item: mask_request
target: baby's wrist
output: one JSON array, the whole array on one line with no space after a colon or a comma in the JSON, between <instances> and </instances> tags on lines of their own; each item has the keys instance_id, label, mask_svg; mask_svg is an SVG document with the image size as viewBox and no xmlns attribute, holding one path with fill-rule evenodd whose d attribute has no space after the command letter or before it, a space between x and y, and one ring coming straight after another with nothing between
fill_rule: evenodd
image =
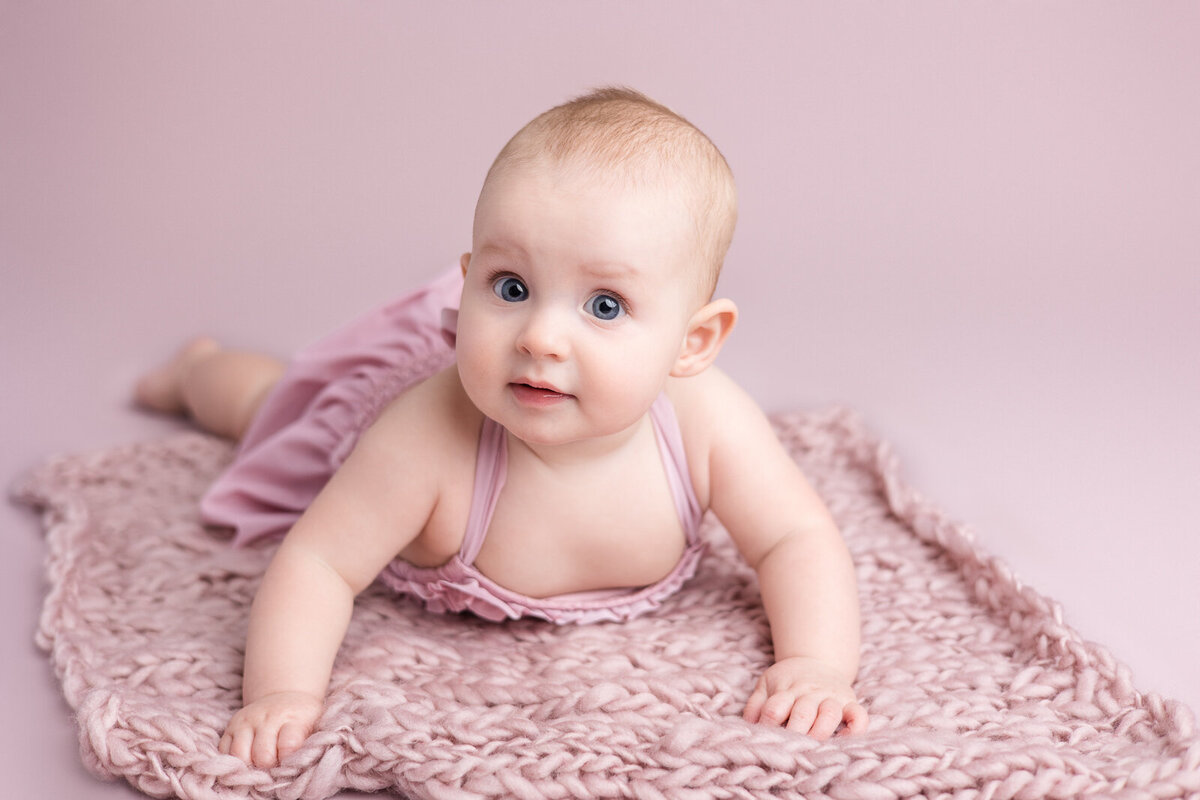
<instances>
[{"instance_id":1,"label":"baby's wrist","mask_svg":"<svg viewBox=\"0 0 1200 800\"><path fill-rule=\"evenodd\" d=\"M852 683L857 675L857 665L852 666L844 663L840 663L838 659L822 656L818 656L802 653L785 653L776 655L774 664L779 664L787 662L800 666L806 667L843 678L847 684Z\"/></svg>"},{"instance_id":2,"label":"baby's wrist","mask_svg":"<svg viewBox=\"0 0 1200 800\"><path fill-rule=\"evenodd\" d=\"M310 691L297 689L285 689L283 690L275 690L258 693L254 697L246 696L242 699L245 705L267 701L279 702L284 701L300 703L314 703L324 705L324 698Z\"/></svg>"}]
</instances>

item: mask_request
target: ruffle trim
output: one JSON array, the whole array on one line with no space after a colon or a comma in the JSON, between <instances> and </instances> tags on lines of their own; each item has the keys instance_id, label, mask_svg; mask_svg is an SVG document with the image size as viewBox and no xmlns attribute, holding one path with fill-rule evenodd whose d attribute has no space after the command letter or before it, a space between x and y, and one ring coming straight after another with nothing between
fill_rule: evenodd
<instances>
[{"instance_id":1,"label":"ruffle trim","mask_svg":"<svg viewBox=\"0 0 1200 800\"><path fill-rule=\"evenodd\" d=\"M541 598L534 598L508 590L488 578L457 555L444 565L434 568L417 567L401 560L393 561L378 578L394 591L420 600L429 611L437 613L457 613L468 611L484 619L496 622L525 617L532 617L558 624L588 624L600 622L622 622L658 609L669 596L675 593L695 574L707 547L706 542L698 541L689 546L671 573L655 584L638 589L584 592Z\"/></svg>"}]
</instances>

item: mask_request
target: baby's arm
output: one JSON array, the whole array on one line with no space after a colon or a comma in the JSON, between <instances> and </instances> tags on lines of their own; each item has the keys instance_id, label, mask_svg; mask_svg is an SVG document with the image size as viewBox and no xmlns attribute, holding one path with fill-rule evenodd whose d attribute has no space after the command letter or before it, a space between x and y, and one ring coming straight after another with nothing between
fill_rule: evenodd
<instances>
[{"instance_id":1,"label":"baby's arm","mask_svg":"<svg viewBox=\"0 0 1200 800\"><path fill-rule=\"evenodd\" d=\"M242 707L229 722L218 749L261 767L271 767L300 747L321 714L334 659L349 623L355 595L372 582L380 570L422 530L436 499L436 487L430 462L397 455L436 451L416 449L426 444L416 440L428 435L429 426L405 424L394 407L363 437L355 450L288 534L272 560L252 606L246 649Z\"/></svg>"},{"instance_id":2,"label":"baby's arm","mask_svg":"<svg viewBox=\"0 0 1200 800\"><path fill-rule=\"evenodd\" d=\"M851 687L859 666L860 624L856 583L850 556L827 509L781 444L758 406L727 377L712 368L701 376L703 402L708 415L711 507L732 536L747 562L756 570L774 644L775 663L761 676L744 710L747 721L783 725L824 740L844 722L849 733L865 730L866 716Z\"/></svg>"}]
</instances>

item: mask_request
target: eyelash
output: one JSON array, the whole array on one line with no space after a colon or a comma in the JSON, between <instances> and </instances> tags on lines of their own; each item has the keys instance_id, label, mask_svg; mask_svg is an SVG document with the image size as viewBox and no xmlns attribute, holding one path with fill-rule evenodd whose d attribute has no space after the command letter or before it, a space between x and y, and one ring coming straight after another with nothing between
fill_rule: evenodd
<instances>
[{"instance_id":1,"label":"eyelash","mask_svg":"<svg viewBox=\"0 0 1200 800\"><path fill-rule=\"evenodd\" d=\"M524 282L524 280L510 271L501 269L496 269L487 273L486 284L490 286L494 285L498 280L504 277L512 277Z\"/></svg>"}]
</instances>

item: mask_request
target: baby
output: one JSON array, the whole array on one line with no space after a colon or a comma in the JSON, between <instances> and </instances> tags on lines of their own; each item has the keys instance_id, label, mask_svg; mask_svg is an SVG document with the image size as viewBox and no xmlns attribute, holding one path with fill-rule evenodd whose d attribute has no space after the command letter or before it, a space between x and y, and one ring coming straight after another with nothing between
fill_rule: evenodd
<instances>
[{"instance_id":1,"label":"baby","mask_svg":"<svg viewBox=\"0 0 1200 800\"><path fill-rule=\"evenodd\" d=\"M190 413L202 427L242 441L237 460L203 501L208 520L238 527L238 543L286 531L250 611L242 707L228 724L219 749L261 767L272 766L302 745L321 714L332 666L358 594L378 577L437 611L471 611L491 620L531 616L562 623L620 620L654 609L691 575L704 548L697 534L700 517L711 508L758 576L776 658L748 696L745 720L786 727L819 739L866 730L867 716L851 688L858 666L859 620L853 567L835 524L752 400L712 364L738 317L732 301L711 298L736 221L736 194L730 169L710 140L683 118L634 91L607 88L552 109L523 127L501 151L486 177L475 212L471 251L451 273L302 353L292 367L199 338L138 383L137 397L146 407ZM380 371L405 378L383 387Z\"/></svg>"}]
</instances>

